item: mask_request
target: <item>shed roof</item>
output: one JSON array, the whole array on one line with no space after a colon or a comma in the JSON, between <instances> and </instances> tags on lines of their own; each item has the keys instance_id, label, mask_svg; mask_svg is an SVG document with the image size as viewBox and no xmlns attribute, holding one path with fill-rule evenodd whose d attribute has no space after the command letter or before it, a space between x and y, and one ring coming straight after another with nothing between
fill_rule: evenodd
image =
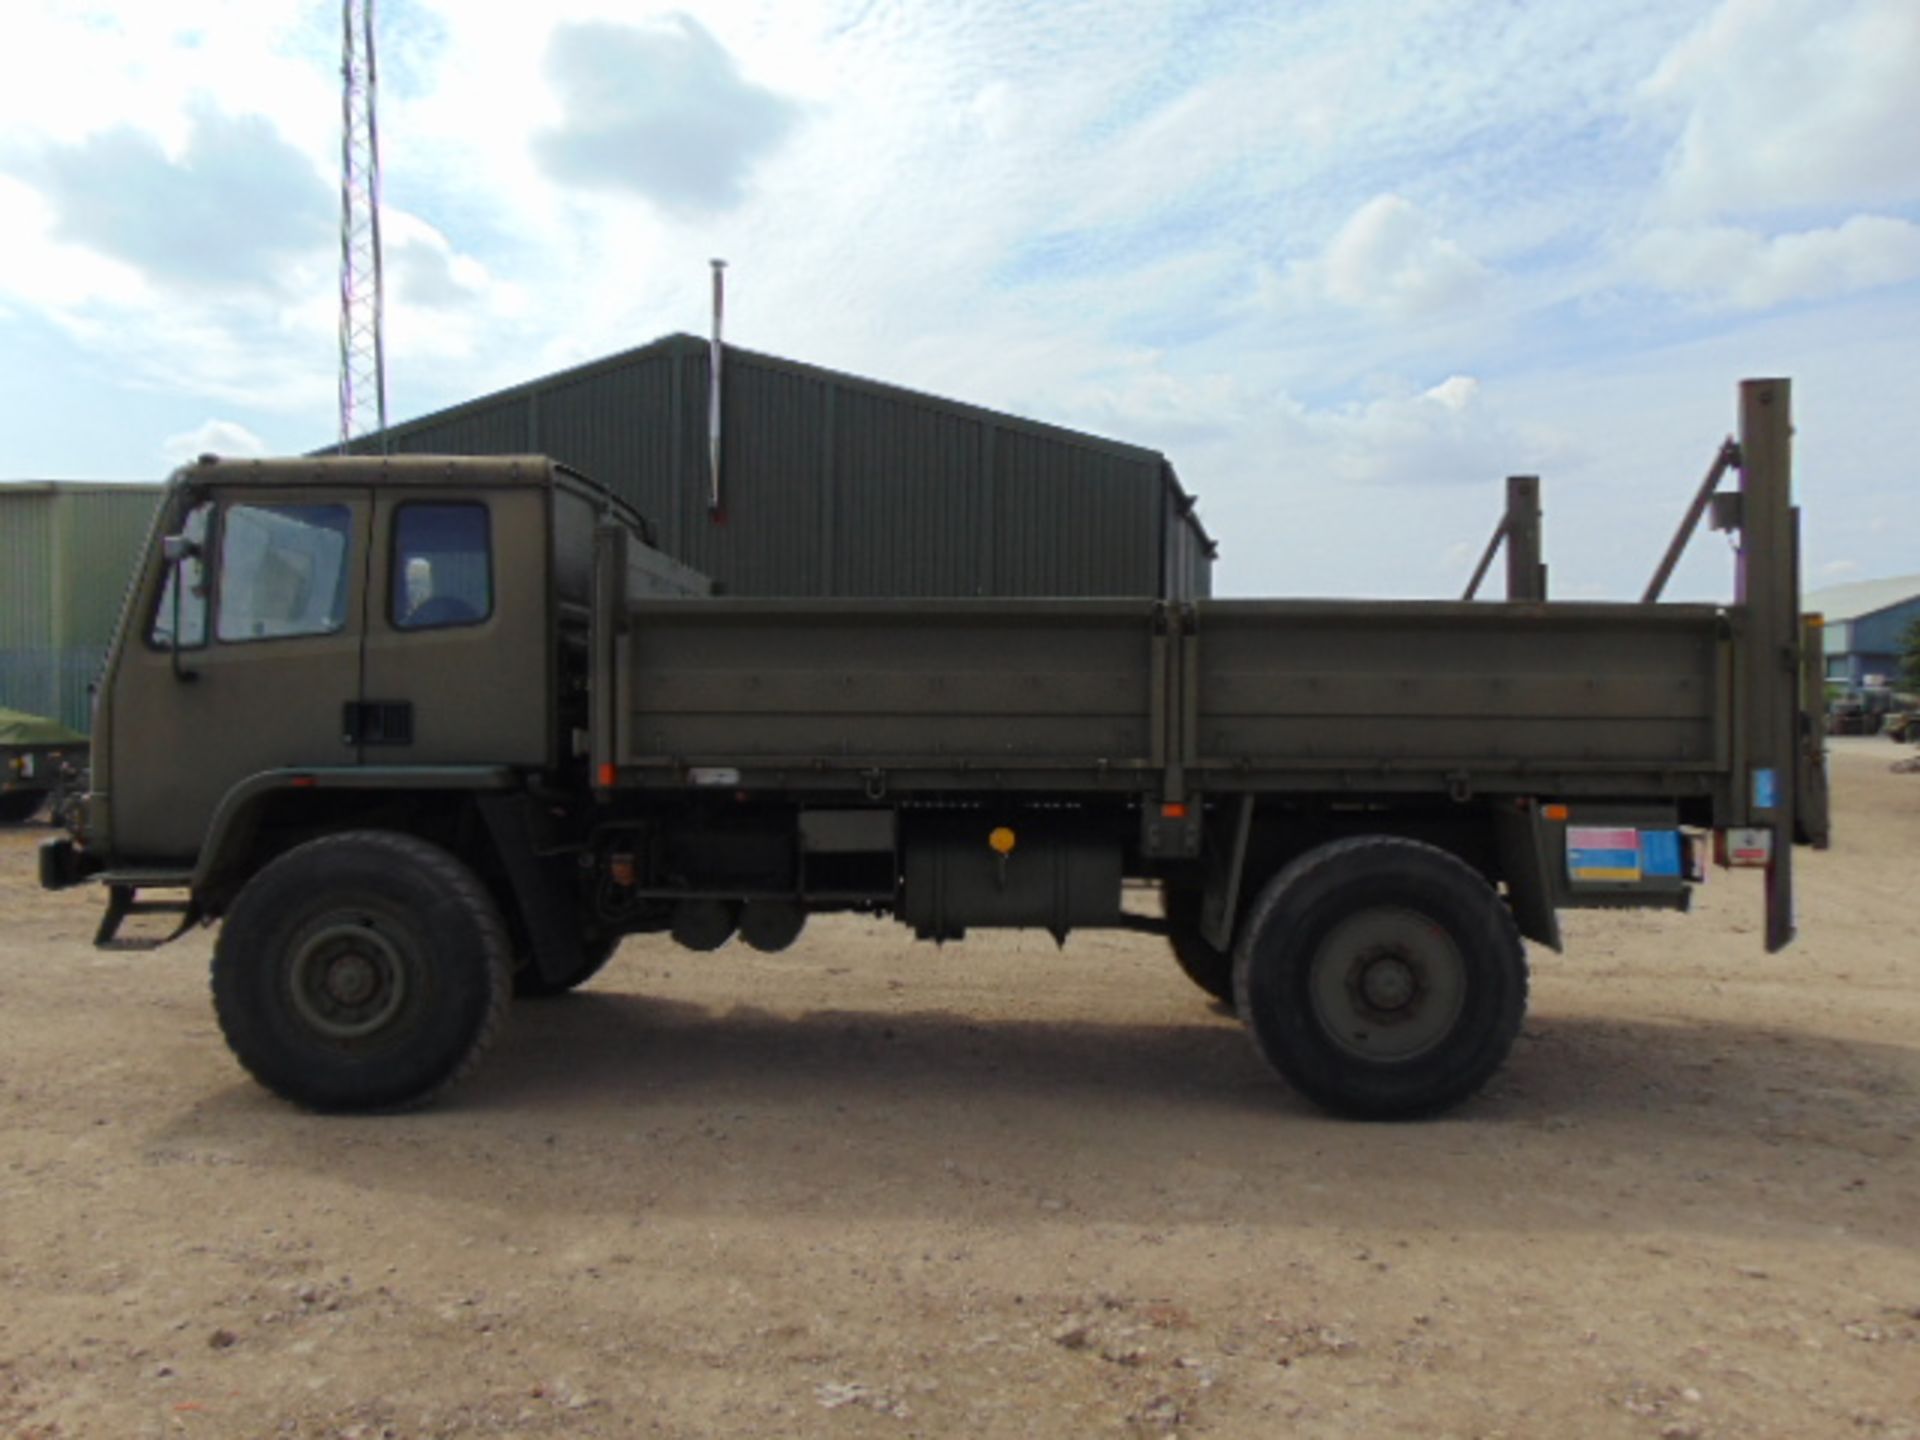
<instances>
[{"instance_id":1,"label":"shed roof","mask_svg":"<svg viewBox=\"0 0 1920 1440\"><path fill-rule=\"evenodd\" d=\"M1822 614L1828 622L1845 622L1882 611L1908 601L1920 600L1920 574L1908 575L1825 587L1805 594L1802 607L1806 612Z\"/></svg>"},{"instance_id":2,"label":"shed roof","mask_svg":"<svg viewBox=\"0 0 1920 1440\"><path fill-rule=\"evenodd\" d=\"M1208 555L1216 553L1217 544L1197 515L1197 497L1184 488L1170 460L1160 451L828 368L727 344L726 353L768 368L948 414L984 421L998 428L1022 432L1058 443L1157 466L1185 524L1191 526ZM476 397L447 408L390 425L384 433L398 440L416 431L433 429L455 419L497 409L502 403L525 399L570 383L624 368L648 357L678 353L706 356L711 342L691 334L677 331L620 352ZM338 453L337 443L314 453Z\"/></svg>"}]
</instances>

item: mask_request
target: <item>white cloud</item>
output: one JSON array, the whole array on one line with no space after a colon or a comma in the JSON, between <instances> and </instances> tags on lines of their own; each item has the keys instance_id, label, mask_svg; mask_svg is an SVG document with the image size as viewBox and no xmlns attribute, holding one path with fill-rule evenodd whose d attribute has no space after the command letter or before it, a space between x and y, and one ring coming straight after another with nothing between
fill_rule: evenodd
<instances>
[{"instance_id":1,"label":"white cloud","mask_svg":"<svg viewBox=\"0 0 1920 1440\"><path fill-rule=\"evenodd\" d=\"M1397 194L1380 194L1367 201L1344 222L1317 257L1291 265L1282 276L1264 275L1261 288L1267 302L1288 309L1317 300L1414 319L1469 305L1483 293L1491 278L1489 270L1443 234L1429 214Z\"/></svg>"},{"instance_id":2,"label":"white cloud","mask_svg":"<svg viewBox=\"0 0 1920 1440\"><path fill-rule=\"evenodd\" d=\"M186 143L194 106L213 104L232 114L268 116L316 165L339 153L338 6L322 20L309 0L175 0L165 5L76 5L67 0L9 0L6 11L8 53L15 60L0 91L0 137L34 137L73 146L98 133L129 126L151 135L173 156Z\"/></svg>"},{"instance_id":3,"label":"white cloud","mask_svg":"<svg viewBox=\"0 0 1920 1440\"><path fill-rule=\"evenodd\" d=\"M268 454L267 442L236 421L211 418L192 430L166 437L159 447L163 458L169 466L183 464L207 454L229 457L256 457Z\"/></svg>"},{"instance_id":4,"label":"white cloud","mask_svg":"<svg viewBox=\"0 0 1920 1440\"><path fill-rule=\"evenodd\" d=\"M1678 215L1751 214L1814 206L1890 205L1920 200L1920 167L1915 164L1914 137L1920 134L1920 7L1911 0L1724 0L1708 21L1668 54L1645 85L1644 93L1659 106L1685 114L1684 127L1669 161L1663 199Z\"/></svg>"},{"instance_id":5,"label":"white cloud","mask_svg":"<svg viewBox=\"0 0 1920 1440\"><path fill-rule=\"evenodd\" d=\"M1480 391L1480 383L1472 377L1456 375L1448 378L1425 392L1423 397L1456 414L1463 413L1475 403Z\"/></svg>"},{"instance_id":6,"label":"white cloud","mask_svg":"<svg viewBox=\"0 0 1920 1440\"><path fill-rule=\"evenodd\" d=\"M1262 456L1257 469L1276 467L1317 487L1446 486L1489 482L1507 474L1530 471L1562 454L1565 444L1553 432L1515 422L1474 377L1456 374L1426 388L1382 384L1381 392L1364 401L1328 404L1311 402L1285 392L1254 393L1245 387L1188 387L1192 407L1218 417L1208 441L1191 449L1198 471Z\"/></svg>"},{"instance_id":7,"label":"white cloud","mask_svg":"<svg viewBox=\"0 0 1920 1440\"><path fill-rule=\"evenodd\" d=\"M320 172L263 116L230 114L204 106L194 109L184 142L171 153L150 131L128 124L96 132L74 142L15 148L0 163L39 192L52 214L53 237L130 265L157 284L172 284L203 292L278 285L297 261L328 249L334 222L331 193Z\"/></svg>"},{"instance_id":8,"label":"white cloud","mask_svg":"<svg viewBox=\"0 0 1920 1440\"><path fill-rule=\"evenodd\" d=\"M388 329L401 349L418 356L456 355L481 342L490 327L520 320L529 305L523 285L501 277L474 255L460 250L442 230L412 212L387 206L382 215Z\"/></svg>"},{"instance_id":9,"label":"white cloud","mask_svg":"<svg viewBox=\"0 0 1920 1440\"><path fill-rule=\"evenodd\" d=\"M35 187L0 172L0 297L39 313L57 312L94 301L125 304L142 302L152 294L146 279L130 263L64 242L55 235L59 219L52 204Z\"/></svg>"},{"instance_id":10,"label":"white cloud","mask_svg":"<svg viewBox=\"0 0 1920 1440\"><path fill-rule=\"evenodd\" d=\"M1287 395L1272 396L1229 435L1182 452L1181 475L1201 497L1201 516L1223 543L1214 582L1221 594L1458 596L1501 510L1504 475L1550 472L1571 461L1565 436L1510 418L1473 377L1455 376L1423 390L1406 388L1360 403L1318 406Z\"/></svg>"},{"instance_id":11,"label":"white cloud","mask_svg":"<svg viewBox=\"0 0 1920 1440\"><path fill-rule=\"evenodd\" d=\"M1708 303L1738 309L1763 309L1787 303L1841 296L1907 281L1920 275L1920 225L1891 217L1858 215L1835 227L1772 236L1730 226L1655 229L1633 246L1632 262L1652 283L1665 290L1697 296Z\"/></svg>"},{"instance_id":12,"label":"white cloud","mask_svg":"<svg viewBox=\"0 0 1920 1440\"><path fill-rule=\"evenodd\" d=\"M1432 219L1403 197L1389 194L1370 199L1342 228L1330 244L1323 260L1326 289L1334 299L1353 306L1378 305L1423 314L1472 297L1486 278L1485 269L1439 232Z\"/></svg>"},{"instance_id":13,"label":"white cloud","mask_svg":"<svg viewBox=\"0 0 1920 1440\"><path fill-rule=\"evenodd\" d=\"M574 21L557 26L548 43L547 69L564 111L564 123L535 137L536 154L561 183L639 194L670 211L700 214L731 208L743 199L750 170L793 126L798 110L789 100L742 77L734 57L692 16L679 12L640 26Z\"/></svg>"},{"instance_id":14,"label":"white cloud","mask_svg":"<svg viewBox=\"0 0 1920 1440\"><path fill-rule=\"evenodd\" d=\"M389 208L382 211L384 274L388 304L438 311L455 311L478 302L493 280L486 266L472 256L459 254L442 231L415 216Z\"/></svg>"},{"instance_id":15,"label":"white cloud","mask_svg":"<svg viewBox=\"0 0 1920 1440\"><path fill-rule=\"evenodd\" d=\"M1480 482L1529 467L1541 445L1506 422L1485 401L1475 378L1455 375L1423 391L1387 395L1364 403L1317 410L1289 401L1280 412L1278 428L1294 464L1306 459L1313 473L1354 485L1414 485Z\"/></svg>"}]
</instances>

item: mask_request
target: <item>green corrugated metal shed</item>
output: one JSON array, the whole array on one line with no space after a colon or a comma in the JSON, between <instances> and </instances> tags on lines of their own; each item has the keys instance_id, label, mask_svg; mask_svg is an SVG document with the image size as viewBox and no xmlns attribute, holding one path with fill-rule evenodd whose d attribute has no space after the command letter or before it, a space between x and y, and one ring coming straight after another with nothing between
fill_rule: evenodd
<instances>
[{"instance_id":1,"label":"green corrugated metal shed","mask_svg":"<svg viewBox=\"0 0 1920 1440\"><path fill-rule=\"evenodd\" d=\"M159 485L49 482L0 483L0 705L48 717L85 732L90 726L90 686L100 667L161 492Z\"/></svg>"},{"instance_id":2,"label":"green corrugated metal shed","mask_svg":"<svg viewBox=\"0 0 1920 1440\"><path fill-rule=\"evenodd\" d=\"M1166 457L1157 452L731 346L723 360L722 517L709 514L708 416L709 343L679 334L388 429L383 442L396 453L547 453L623 495L654 522L664 549L742 596L1203 596L1209 593L1213 547ZM371 435L353 443L362 454L378 451L383 438Z\"/></svg>"}]
</instances>

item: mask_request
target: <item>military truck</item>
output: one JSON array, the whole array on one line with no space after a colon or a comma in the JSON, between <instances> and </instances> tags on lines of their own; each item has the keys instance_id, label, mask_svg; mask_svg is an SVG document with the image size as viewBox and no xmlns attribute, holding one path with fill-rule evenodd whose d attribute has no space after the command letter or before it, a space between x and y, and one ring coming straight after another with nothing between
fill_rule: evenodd
<instances>
[{"instance_id":1,"label":"military truck","mask_svg":"<svg viewBox=\"0 0 1920 1440\"><path fill-rule=\"evenodd\" d=\"M130 916L220 924L211 971L217 1018L238 1060L272 1092L318 1110L378 1110L429 1098L469 1070L500 1028L512 995L555 995L588 980L628 935L657 933L696 951L785 948L821 912L885 913L935 943L993 927L1156 929L1200 988L1236 1007L1260 1051L1301 1094L1345 1116L1408 1117L1444 1110L1476 1092L1507 1056L1527 1000L1525 938L1558 949L1563 907L1685 907L1710 861L1766 866L1767 946L1790 941L1792 845L1825 840L1823 756L1802 695L1819 692L1797 607L1796 515L1789 506L1788 383L1744 386L1739 491L1713 502L1740 542L1739 599L1730 605L1229 600L771 600L720 596L657 549L642 517L582 477L542 457L203 460L173 475L98 692L91 791L75 834L42 849L43 884L103 883L109 902L96 941L116 946ZM1122 903L1129 886L1159 886L1164 916Z\"/></svg>"}]
</instances>

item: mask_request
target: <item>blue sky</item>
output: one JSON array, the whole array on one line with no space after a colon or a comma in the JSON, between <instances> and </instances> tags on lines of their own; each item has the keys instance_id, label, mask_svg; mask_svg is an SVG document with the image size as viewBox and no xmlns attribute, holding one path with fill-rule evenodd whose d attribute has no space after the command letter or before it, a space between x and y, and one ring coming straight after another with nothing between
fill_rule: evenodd
<instances>
[{"instance_id":1,"label":"blue sky","mask_svg":"<svg viewBox=\"0 0 1920 1440\"><path fill-rule=\"evenodd\" d=\"M1142 443L1170 454L1222 545L1218 585L1229 594L1455 594L1496 516L1506 473L1542 473L1555 594L1631 598L1733 417L1742 376L1794 377L1808 585L1919 570L1920 5L1908 0L1616 0L1607 5L1453 0L1249 4L850 0L663 7L584 0L517 8L387 0L380 5L391 413L403 418L706 321L707 257L730 259L729 335L740 343ZM15 3L8 19L17 65L0 105L0 478L152 478L189 453L305 450L335 431L338 6L282 0L175 0L166 6ZM1702 536L1675 589L1704 598L1727 592L1725 542Z\"/></svg>"}]
</instances>

